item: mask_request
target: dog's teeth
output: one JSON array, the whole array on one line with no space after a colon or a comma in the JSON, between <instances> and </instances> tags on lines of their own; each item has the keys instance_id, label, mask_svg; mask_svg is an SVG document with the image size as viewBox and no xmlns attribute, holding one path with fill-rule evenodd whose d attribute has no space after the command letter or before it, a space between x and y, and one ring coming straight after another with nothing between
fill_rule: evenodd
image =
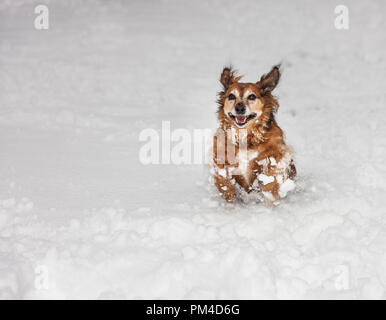
<instances>
[{"instance_id":1,"label":"dog's teeth","mask_svg":"<svg viewBox=\"0 0 386 320\"><path fill-rule=\"evenodd\" d=\"M239 123L244 123L246 120L246 116L236 116L236 121Z\"/></svg>"}]
</instances>

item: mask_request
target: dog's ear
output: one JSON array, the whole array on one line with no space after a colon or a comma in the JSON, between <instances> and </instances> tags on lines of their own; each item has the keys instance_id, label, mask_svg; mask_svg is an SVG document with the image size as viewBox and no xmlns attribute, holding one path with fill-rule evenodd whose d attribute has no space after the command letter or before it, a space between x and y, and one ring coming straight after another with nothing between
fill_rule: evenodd
<instances>
[{"instance_id":1,"label":"dog's ear","mask_svg":"<svg viewBox=\"0 0 386 320\"><path fill-rule=\"evenodd\" d=\"M220 81L224 88L224 91L226 91L231 84L235 82L238 82L241 78L241 76L235 76L236 71L232 70L232 67L224 67L220 79Z\"/></svg>"},{"instance_id":2,"label":"dog's ear","mask_svg":"<svg viewBox=\"0 0 386 320\"><path fill-rule=\"evenodd\" d=\"M281 74L280 71L280 65L275 65L272 69L268 74L264 74L261 78L257 83L261 92L263 95L269 92L273 91L279 82Z\"/></svg>"}]
</instances>

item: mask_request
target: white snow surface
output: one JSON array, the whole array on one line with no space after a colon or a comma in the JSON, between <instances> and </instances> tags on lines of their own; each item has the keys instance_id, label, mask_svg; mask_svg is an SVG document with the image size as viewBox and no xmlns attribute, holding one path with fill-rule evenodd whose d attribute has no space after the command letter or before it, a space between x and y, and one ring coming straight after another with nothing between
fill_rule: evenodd
<instances>
[{"instance_id":1,"label":"white snow surface","mask_svg":"<svg viewBox=\"0 0 386 320\"><path fill-rule=\"evenodd\" d=\"M386 176L386 46L384 35L386 28L386 1L347 1L350 17L350 30L336 30L334 25L336 1L237 1L179 1L175 0L121 1L3 1L0 5L0 299L55 298L75 299L210 298L263 298L352 299L386 298L386 211L385 206ZM161 129L161 120L170 120L172 128L204 129L216 127L216 93L220 88L218 80L223 65L231 63L250 81L256 81L277 62L282 62L283 76L275 92L280 102L277 119L294 151L298 173L295 190L273 208L267 208L261 203L225 203L209 184L207 170L203 165L142 165L138 157L140 147L139 134L145 128ZM33 26L34 6L44 3L50 8L50 30L36 31Z\"/></svg>"}]
</instances>

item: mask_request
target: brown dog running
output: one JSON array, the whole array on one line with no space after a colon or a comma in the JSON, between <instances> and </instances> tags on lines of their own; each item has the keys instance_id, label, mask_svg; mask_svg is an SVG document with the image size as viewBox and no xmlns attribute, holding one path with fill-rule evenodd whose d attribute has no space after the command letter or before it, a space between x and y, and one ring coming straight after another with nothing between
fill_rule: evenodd
<instances>
[{"instance_id":1,"label":"brown dog running","mask_svg":"<svg viewBox=\"0 0 386 320\"><path fill-rule=\"evenodd\" d=\"M268 74L263 75L257 83L246 83L240 82L242 76L237 76L231 68L224 68L220 79L223 89L218 95L218 118L220 126L214 137L213 151L214 179L215 185L226 201L231 202L236 198L236 184L248 193L255 192L263 197L267 205L271 205L280 198L286 196L287 192L293 189L295 185L292 179L296 176L296 169L293 162L291 149L284 142L283 132L277 123L274 116L279 107L278 101L272 96L272 92L279 82L280 76L279 66L275 66Z\"/></svg>"}]
</instances>

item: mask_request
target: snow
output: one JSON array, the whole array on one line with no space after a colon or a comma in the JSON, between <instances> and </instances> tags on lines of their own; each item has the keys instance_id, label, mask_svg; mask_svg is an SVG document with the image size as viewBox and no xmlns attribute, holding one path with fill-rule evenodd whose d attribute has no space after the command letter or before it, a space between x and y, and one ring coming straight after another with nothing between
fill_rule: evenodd
<instances>
[{"instance_id":1,"label":"snow","mask_svg":"<svg viewBox=\"0 0 386 320\"><path fill-rule=\"evenodd\" d=\"M294 181L290 179L287 179L283 182L285 183L280 184L280 181L278 181L280 185L279 192L280 197L282 198L286 197L287 193L295 189L295 185Z\"/></svg>"},{"instance_id":2,"label":"snow","mask_svg":"<svg viewBox=\"0 0 386 320\"><path fill-rule=\"evenodd\" d=\"M32 0L0 2L0 147L0 299L80 298L103 299L180 298L184 299L281 298L386 299L386 215L384 201L386 185L385 101L386 49L383 32L386 28L386 5L384 1L346 1L350 16L350 29L337 31L334 26L336 1L239 1L236 7L230 1L86 1L43 1L50 8L50 29L38 31L33 28L34 7L43 2ZM248 81L256 81L277 62L282 62L283 76L275 92L280 102L277 119L294 151L297 170L296 189L271 209L258 202L227 204L208 182L208 170L204 165L144 164L139 160L140 132L146 128L161 132L162 121L170 121L172 131L179 128L191 130L217 128L215 94L220 88L218 80L223 65L232 63Z\"/></svg>"},{"instance_id":3,"label":"snow","mask_svg":"<svg viewBox=\"0 0 386 320\"><path fill-rule=\"evenodd\" d=\"M262 194L263 192L264 197L272 201L276 200L275 199L275 198L271 192L267 191L263 191Z\"/></svg>"},{"instance_id":4,"label":"snow","mask_svg":"<svg viewBox=\"0 0 386 320\"><path fill-rule=\"evenodd\" d=\"M264 174L259 174L258 176L258 180L262 182L263 185L266 185L273 182L276 179L272 176L268 176Z\"/></svg>"}]
</instances>

